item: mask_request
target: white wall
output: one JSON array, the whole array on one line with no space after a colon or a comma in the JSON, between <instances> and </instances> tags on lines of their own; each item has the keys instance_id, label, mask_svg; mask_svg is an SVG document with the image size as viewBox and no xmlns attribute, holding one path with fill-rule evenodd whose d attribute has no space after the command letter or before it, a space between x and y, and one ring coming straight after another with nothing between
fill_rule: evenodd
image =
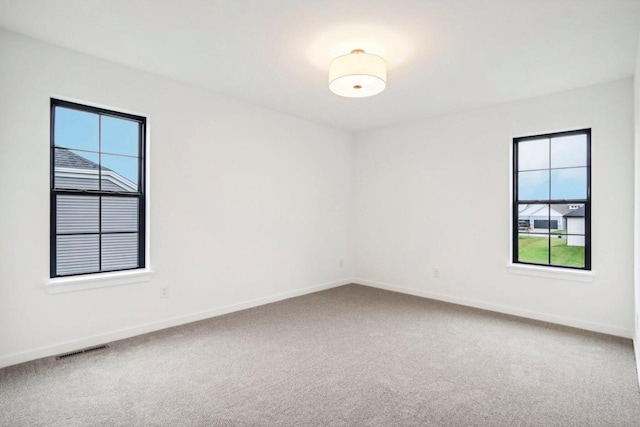
<instances>
[{"instance_id":1,"label":"white wall","mask_svg":"<svg viewBox=\"0 0 640 427\"><path fill-rule=\"evenodd\" d=\"M154 329L307 291L313 286L335 286L351 275L349 231L351 190L351 138L348 134L220 96L188 85L4 32L0 34L0 366ZM52 94L149 115L151 164L151 266L155 271L152 281L146 283L51 295L44 288L49 268L49 101ZM170 286L170 298L159 299L159 285ZM345 259L345 268L340 268L339 259Z\"/></svg>"},{"instance_id":2,"label":"white wall","mask_svg":"<svg viewBox=\"0 0 640 427\"><path fill-rule=\"evenodd\" d=\"M363 133L357 136L354 148L355 168L354 200L355 234L354 238L355 274L357 282L556 322L628 337L633 335L633 165L633 81L629 79L483 109ZM566 274L554 278L515 274L506 268L510 257L510 148L514 137L592 127L592 258L594 275L591 281L566 280ZM438 268L440 277L433 277L433 268Z\"/></svg>"}]
</instances>

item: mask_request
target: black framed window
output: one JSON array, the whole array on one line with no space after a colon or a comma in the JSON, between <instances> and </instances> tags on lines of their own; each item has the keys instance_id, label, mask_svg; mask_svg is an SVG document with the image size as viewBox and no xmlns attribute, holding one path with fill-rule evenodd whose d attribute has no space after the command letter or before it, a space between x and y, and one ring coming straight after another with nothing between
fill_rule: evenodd
<instances>
[{"instance_id":1,"label":"black framed window","mask_svg":"<svg viewBox=\"0 0 640 427\"><path fill-rule=\"evenodd\" d=\"M513 263L519 263L591 270L591 129L573 131L523 137L513 139L513 250Z\"/></svg>"},{"instance_id":2,"label":"black framed window","mask_svg":"<svg viewBox=\"0 0 640 427\"><path fill-rule=\"evenodd\" d=\"M56 277L145 268L145 147L146 119L142 117L55 99L51 99L51 164L50 197L51 202L50 275Z\"/></svg>"}]
</instances>

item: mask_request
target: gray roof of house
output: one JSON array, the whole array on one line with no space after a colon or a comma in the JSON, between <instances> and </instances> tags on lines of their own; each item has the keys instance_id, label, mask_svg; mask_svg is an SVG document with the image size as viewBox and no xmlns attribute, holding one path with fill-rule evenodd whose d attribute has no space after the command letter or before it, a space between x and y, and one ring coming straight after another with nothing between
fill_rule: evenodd
<instances>
[{"instance_id":1,"label":"gray roof of house","mask_svg":"<svg viewBox=\"0 0 640 427\"><path fill-rule=\"evenodd\" d=\"M567 217L585 217L585 206L583 206L579 208L574 210L562 216Z\"/></svg>"},{"instance_id":2,"label":"gray roof of house","mask_svg":"<svg viewBox=\"0 0 640 427\"><path fill-rule=\"evenodd\" d=\"M55 162L54 160L55 167L59 167L79 169L84 169L95 170L99 169L104 170L111 170L103 166L101 167L96 163L85 158L65 148L60 148L56 147L55 152Z\"/></svg>"},{"instance_id":3,"label":"gray roof of house","mask_svg":"<svg viewBox=\"0 0 640 427\"><path fill-rule=\"evenodd\" d=\"M572 211L573 210L569 209L569 205L565 204L553 204L553 209L558 212L564 216Z\"/></svg>"}]
</instances>

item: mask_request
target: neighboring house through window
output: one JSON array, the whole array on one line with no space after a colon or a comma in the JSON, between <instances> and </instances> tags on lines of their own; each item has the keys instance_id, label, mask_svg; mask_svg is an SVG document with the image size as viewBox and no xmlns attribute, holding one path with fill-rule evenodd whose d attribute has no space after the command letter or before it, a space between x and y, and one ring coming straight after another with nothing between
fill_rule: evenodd
<instances>
[{"instance_id":1,"label":"neighboring house through window","mask_svg":"<svg viewBox=\"0 0 640 427\"><path fill-rule=\"evenodd\" d=\"M53 99L51 103L51 249L50 276L54 277L145 268L145 147L146 119L139 116Z\"/></svg>"},{"instance_id":2,"label":"neighboring house through window","mask_svg":"<svg viewBox=\"0 0 640 427\"><path fill-rule=\"evenodd\" d=\"M591 197L590 193L591 173L591 131L583 130L524 137L514 139L513 190L513 262L591 270L591 243L590 228Z\"/></svg>"}]
</instances>

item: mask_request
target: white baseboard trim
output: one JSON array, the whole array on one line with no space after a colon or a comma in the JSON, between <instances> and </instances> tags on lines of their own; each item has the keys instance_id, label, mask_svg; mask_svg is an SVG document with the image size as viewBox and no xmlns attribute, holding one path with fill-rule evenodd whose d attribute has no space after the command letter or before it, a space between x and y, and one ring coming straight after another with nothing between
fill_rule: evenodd
<instances>
[{"instance_id":1,"label":"white baseboard trim","mask_svg":"<svg viewBox=\"0 0 640 427\"><path fill-rule=\"evenodd\" d=\"M331 282L292 291L284 292L235 304L220 307L209 310L188 314L101 334L42 347L22 352L0 357L0 368L76 350L103 344L147 333L222 315L287 299L337 287L352 283L351 278L338 281Z\"/></svg>"},{"instance_id":2,"label":"white baseboard trim","mask_svg":"<svg viewBox=\"0 0 640 427\"><path fill-rule=\"evenodd\" d=\"M354 278L353 283L396 292L442 301L511 315L563 325L586 330L607 334L627 338L633 338L634 334L633 330L602 324L538 312L481 301L425 291L362 279Z\"/></svg>"},{"instance_id":3,"label":"white baseboard trim","mask_svg":"<svg viewBox=\"0 0 640 427\"><path fill-rule=\"evenodd\" d=\"M640 393L640 333L638 333L634 339L634 344L633 342L635 354L636 368L638 377L638 381L639 391Z\"/></svg>"}]
</instances>

